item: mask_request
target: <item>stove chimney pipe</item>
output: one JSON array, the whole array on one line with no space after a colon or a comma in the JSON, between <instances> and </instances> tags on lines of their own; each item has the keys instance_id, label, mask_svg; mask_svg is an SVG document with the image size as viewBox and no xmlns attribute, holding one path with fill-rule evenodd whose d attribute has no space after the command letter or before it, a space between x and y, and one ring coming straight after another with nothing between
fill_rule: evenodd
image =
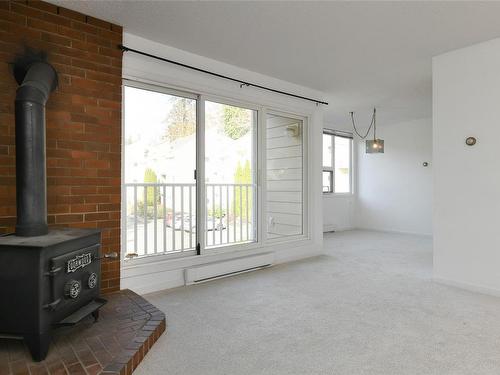
<instances>
[{"instance_id":1,"label":"stove chimney pipe","mask_svg":"<svg viewBox=\"0 0 500 375\"><path fill-rule=\"evenodd\" d=\"M58 86L58 76L54 68L47 62L44 54L28 51L14 62L13 71L16 80L19 86L16 93L15 106L16 172L16 188L17 210L16 235L29 237L48 234L47 215L46 172L45 111L45 106L50 94Z\"/></svg>"}]
</instances>

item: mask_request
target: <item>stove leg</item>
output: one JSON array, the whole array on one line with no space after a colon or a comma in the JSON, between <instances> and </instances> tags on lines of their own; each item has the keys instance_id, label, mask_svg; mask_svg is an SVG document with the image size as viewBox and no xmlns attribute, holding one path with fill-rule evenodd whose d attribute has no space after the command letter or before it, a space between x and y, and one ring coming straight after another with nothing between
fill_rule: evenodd
<instances>
[{"instance_id":1,"label":"stove leg","mask_svg":"<svg viewBox=\"0 0 500 375\"><path fill-rule=\"evenodd\" d=\"M38 362L44 360L47 355L50 343L50 333L43 333L41 334L33 334L25 335L24 338L25 342L29 349L34 360Z\"/></svg>"},{"instance_id":2,"label":"stove leg","mask_svg":"<svg viewBox=\"0 0 500 375\"><path fill-rule=\"evenodd\" d=\"M96 310L91 313L91 314L94 319L94 322L97 322L99 318L99 309Z\"/></svg>"}]
</instances>

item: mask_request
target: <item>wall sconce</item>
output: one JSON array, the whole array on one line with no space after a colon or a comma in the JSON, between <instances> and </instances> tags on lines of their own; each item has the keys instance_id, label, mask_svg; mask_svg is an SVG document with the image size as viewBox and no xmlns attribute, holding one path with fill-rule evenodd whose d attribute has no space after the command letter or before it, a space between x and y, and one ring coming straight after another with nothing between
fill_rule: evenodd
<instances>
[{"instance_id":1,"label":"wall sconce","mask_svg":"<svg viewBox=\"0 0 500 375\"><path fill-rule=\"evenodd\" d=\"M274 228L276 223L274 217L270 216L269 218L268 216L268 230L270 230Z\"/></svg>"},{"instance_id":2,"label":"wall sconce","mask_svg":"<svg viewBox=\"0 0 500 375\"><path fill-rule=\"evenodd\" d=\"M300 134L300 127L299 123L294 123L296 124L293 124L286 126L285 131L285 136L290 137L298 137Z\"/></svg>"}]
</instances>

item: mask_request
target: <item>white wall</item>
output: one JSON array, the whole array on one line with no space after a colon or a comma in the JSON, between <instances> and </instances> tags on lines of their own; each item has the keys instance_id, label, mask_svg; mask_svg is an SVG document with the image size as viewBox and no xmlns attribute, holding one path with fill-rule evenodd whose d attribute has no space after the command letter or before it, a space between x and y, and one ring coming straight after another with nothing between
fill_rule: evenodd
<instances>
[{"instance_id":1,"label":"white wall","mask_svg":"<svg viewBox=\"0 0 500 375\"><path fill-rule=\"evenodd\" d=\"M355 195L345 195L325 194L323 198L323 228L324 232L350 230L354 228L354 219Z\"/></svg>"},{"instance_id":2,"label":"white wall","mask_svg":"<svg viewBox=\"0 0 500 375\"><path fill-rule=\"evenodd\" d=\"M308 187L305 193L308 203L307 235L301 239L285 240L281 243L269 242L245 248L237 252L215 252L211 254L173 259L169 259L163 256L155 256L153 262L149 259L138 259L122 263L121 288L129 288L141 293L184 285L183 270L188 267L261 252L273 252L276 264L283 262L320 254L322 250L322 233L321 150L323 119L322 107L309 102L267 92L249 87L242 87L238 84L130 53L125 53L123 61L123 74L124 78L178 89L227 100L241 101L258 106L262 105L274 110L308 117L307 132L307 161ZM148 40L128 33L124 33L124 44L133 48L222 74L239 78L243 80L285 91L289 91L305 96L322 98L323 94L317 91L233 66Z\"/></svg>"},{"instance_id":3,"label":"white wall","mask_svg":"<svg viewBox=\"0 0 500 375\"><path fill-rule=\"evenodd\" d=\"M433 102L434 174L434 275L436 279L469 288L500 295L500 235L499 222L500 206L500 171L498 154L500 134L500 38L441 55L433 58ZM477 137L478 143L472 147L465 146L465 139L469 136Z\"/></svg>"},{"instance_id":4,"label":"white wall","mask_svg":"<svg viewBox=\"0 0 500 375\"><path fill-rule=\"evenodd\" d=\"M355 220L357 228L431 235L432 232L432 139L432 122L430 118L377 127L377 137L385 140L385 154L365 154L365 142L358 139L357 200L355 211ZM429 162L429 167L423 167L423 162Z\"/></svg>"}]
</instances>

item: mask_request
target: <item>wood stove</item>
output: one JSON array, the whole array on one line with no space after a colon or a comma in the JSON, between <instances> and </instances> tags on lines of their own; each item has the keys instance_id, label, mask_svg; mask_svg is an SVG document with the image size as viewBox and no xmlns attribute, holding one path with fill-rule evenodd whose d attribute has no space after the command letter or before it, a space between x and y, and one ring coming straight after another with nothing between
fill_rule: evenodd
<instances>
[{"instance_id":1,"label":"wood stove","mask_svg":"<svg viewBox=\"0 0 500 375\"><path fill-rule=\"evenodd\" d=\"M50 94L57 86L57 73L43 54L28 52L18 58L13 65L14 75L19 85L15 99L16 147L16 190L17 214L16 233L0 236L0 299L2 303L0 310L0 335L24 339L34 359L38 361L45 359L49 347L52 328L63 325L73 325L91 314L97 320L99 308L107 301L99 298L101 257L100 252L100 231L96 229L82 229L68 228L48 230L47 219L45 137L45 106ZM116 257L114 252L105 257Z\"/></svg>"},{"instance_id":2,"label":"wood stove","mask_svg":"<svg viewBox=\"0 0 500 375\"><path fill-rule=\"evenodd\" d=\"M0 311L0 334L23 338L30 350L34 359L38 361L44 359L48 351L52 329L61 325L72 325L77 323L83 318L91 314L97 319L99 309L106 301L99 298L100 274L100 230L75 229L53 229L45 236L23 237L15 235L8 235L0 238L0 295L3 302Z\"/></svg>"}]
</instances>

